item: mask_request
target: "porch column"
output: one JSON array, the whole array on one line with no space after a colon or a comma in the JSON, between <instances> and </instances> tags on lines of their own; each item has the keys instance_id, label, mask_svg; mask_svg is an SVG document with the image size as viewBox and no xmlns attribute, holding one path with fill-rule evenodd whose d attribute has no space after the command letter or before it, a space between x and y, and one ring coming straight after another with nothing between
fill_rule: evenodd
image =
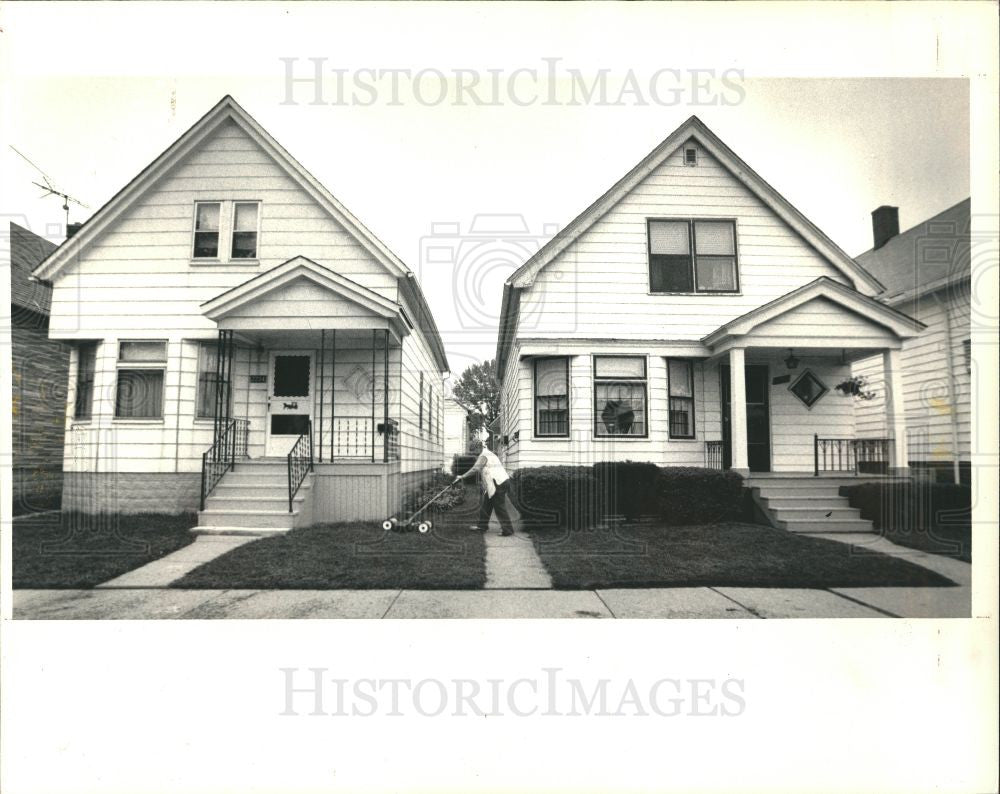
<instances>
[{"instance_id":1,"label":"porch column","mask_svg":"<svg viewBox=\"0 0 1000 794\"><path fill-rule=\"evenodd\" d=\"M732 348L729 353L730 381L730 415L731 469L745 476L749 474L747 446L745 359L745 350L741 348Z\"/></svg>"},{"instance_id":2,"label":"porch column","mask_svg":"<svg viewBox=\"0 0 1000 794\"><path fill-rule=\"evenodd\" d=\"M883 365L885 392L886 425L891 436L892 458L890 472L897 475L909 475L908 448L906 429L901 353L899 349L888 349L883 351Z\"/></svg>"}]
</instances>

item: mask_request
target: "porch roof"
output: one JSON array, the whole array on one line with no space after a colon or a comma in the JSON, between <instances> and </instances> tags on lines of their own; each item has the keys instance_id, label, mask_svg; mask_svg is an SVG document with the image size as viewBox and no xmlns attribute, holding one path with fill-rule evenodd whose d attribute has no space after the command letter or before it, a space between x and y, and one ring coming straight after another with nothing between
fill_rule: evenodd
<instances>
[{"instance_id":1,"label":"porch roof","mask_svg":"<svg viewBox=\"0 0 1000 794\"><path fill-rule=\"evenodd\" d=\"M287 330L393 328L400 336L408 334L410 327L399 304L303 256L298 256L256 276L202 304L204 316L217 322L220 329L243 330Z\"/></svg>"},{"instance_id":2,"label":"porch roof","mask_svg":"<svg viewBox=\"0 0 1000 794\"><path fill-rule=\"evenodd\" d=\"M726 323L703 338L702 342L715 354L733 347L762 347L827 348L868 350L900 346L901 342L920 333L926 326L901 312L832 279L821 277L803 286Z\"/></svg>"}]
</instances>

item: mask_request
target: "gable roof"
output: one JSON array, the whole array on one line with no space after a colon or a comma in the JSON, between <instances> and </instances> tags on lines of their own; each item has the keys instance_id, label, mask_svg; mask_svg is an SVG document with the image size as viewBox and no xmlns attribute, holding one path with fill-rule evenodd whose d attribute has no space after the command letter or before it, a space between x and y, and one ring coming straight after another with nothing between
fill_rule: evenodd
<instances>
[{"instance_id":1,"label":"gable roof","mask_svg":"<svg viewBox=\"0 0 1000 794\"><path fill-rule=\"evenodd\" d=\"M66 241L35 270L35 277L50 281L69 262L78 255L162 177L227 121L232 121L258 144L322 207L339 223L353 235L370 254L396 276L404 276L411 271L322 185L307 171L254 119L230 96L226 95L160 155L95 213L74 236Z\"/></svg>"},{"instance_id":2,"label":"gable roof","mask_svg":"<svg viewBox=\"0 0 1000 794\"><path fill-rule=\"evenodd\" d=\"M729 338L747 335L759 326L817 298L824 298L887 328L900 338L910 338L926 328L925 324L875 299L827 277L823 276L754 309L726 323L701 339L710 348Z\"/></svg>"},{"instance_id":3,"label":"gable roof","mask_svg":"<svg viewBox=\"0 0 1000 794\"><path fill-rule=\"evenodd\" d=\"M50 281L96 239L162 177L194 150L225 122L232 121L258 144L267 153L324 209L341 225L379 262L398 278L401 291L417 316L416 321L432 350L441 371L446 372L449 367L440 334L423 294L411 270L275 140L232 96L226 95L222 99L105 204L69 239L48 255L33 272L33 278Z\"/></svg>"},{"instance_id":4,"label":"gable roof","mask_svg":"<svg viewBox=\"0 0 1000 794\"><path fill-rule=\"evenodd\" d=\"M893 237L878 249L870 249L855 258L885 285L885 292L880 298L891 303L899 302L958 281L971 278L970 264L971 260L971 199L968 198L906 231Z\"/></svg>"},{"instance_id":5,"label":"gable roof","mask_svg":"<svg viewBox=\"0 0 1000 794\"><path fill-rule=\"evenodd\" d=\"M549 241L508 278L507 283L516 288L531 286L538 272L564 250L686 142L694 139L744 185L851 281L861 291L871 294L879 292L883 285L848 255L733 152L696 116L691 116L654 149L628 173Z\"/></svg>"},{"instance_id":6,"label":"gable roof","mask_svg":"<svg viewBox=\"0 0 1000 794\"><path fill-rule=\"evenodd\" d=\"M401 307L387 298L305 257L298 256L255 276L203 303L204 314L211 319L216 320L243 306L252 303L267 294L300 278L304 278L335 294L360 306L372 313L387 318L401 318Z\"/></svg>"},{"instance_id":7,"label":"gable roof","mask_svg":"<svg viewBox=\"0 0 1000 794\"><path fill-rule=\"evenodd\" d=\"M37 265L56 249L56 244L12 222L9 225L9 240L11 271L11 303L41 314L48 315L51 303L51 286L31 279L31 274Z\"/></svg>"}]
</instances>

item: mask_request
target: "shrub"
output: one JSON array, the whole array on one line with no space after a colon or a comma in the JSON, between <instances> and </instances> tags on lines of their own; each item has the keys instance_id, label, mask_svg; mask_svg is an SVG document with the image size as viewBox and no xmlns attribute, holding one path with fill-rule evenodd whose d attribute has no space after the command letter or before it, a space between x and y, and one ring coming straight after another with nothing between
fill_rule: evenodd
<instances>
[{"instance_id":1,"label":"shrub","mask_svg":"<svg viewBox=\"0 0 1000 794\"><path fill-rule=\"evenodd\" d=\"M872 521L875 528L884 532L890 540L908 546L941 553L958 553L962 559L971 559L971 487L966 485L914 481L910 482L865 483L841 487L840 493L848 498L851 505L860 509L861 517Z\"/></svg>"},{"instance_id":2,"label":"shrub","mask_svg":"<svg viewBox=\"0 0 1000 794\"><path fill-rule=\"evenodd\" d=\"M531 527L557 527L578 529L593 525L598 520L598 505L596 484L592 468L588 466L548 466L516 470L511 476L513 489L517 502L517 507L525 524Z\"/></svg>"},{"instance_id":3,"label":"shrub","mask_svg":"<svg viewBox=\"0 0 1000 794\"><path fill-rule=\"evenodd\" d=\"M604 462L595 464L593 468L597 486L599 490L601 508L604 515L622 515L628 520L634 520L646 516L654 516L658 514L656 483L660 470L655 464L629 461L623 462Z\"/></svg>"},{"instance_id":4,"label":"shrub","mask_svg":"<svg viewBox=\"0 0 1000 794\"><path fill-rule=\"evenodd\" d=\"M566 527L574 529L592 526L605 516L615 514L633 518L643 515L654 516L657 521L674 526L701 524L740 519L743 506L743 480L738 474L710 469L678 467L660 468L648 463L601 463L593 467L577 466L553 466L518 470L512 476L518 507L526 523L534 527Z\"/></svg>"},{"instance_id":5,"label":"shrub","mask_svg":"<svg viewBox=\"0 0 1000 794\"><path fill-rule=\"evenodd\" d=\"M741 476L735 472L693 467L669 467L660 469L655 486L659 520L668 525L679 526L738 520L742 514L743 497L743 481Z\"/></svg>"},{"instance_id":6,"label":"shrub","mask_svg":"<svg viewBox=\"0 0 1000 794\"><path fill-rule=\"evenodd\" d=\"M453 456L453 459L451 472L453 477L461 475L468 471L474 464L480 454L476 453L474 454L457 454Z\"/></svg>"},{"instance_id":7,"label":"shrub","mask_svg":"<svg viewBox=\"0 0 1000 794\"><path fill-rule=\"evenodd\" d=\"M403 515L408 517L425 504L433 497L452 482L454 478L443 472L438 472L412 490L408 491L403 501ZM447 511L463 503L465 498L465 488L458 486L443 493L429 509Z\"/></svg>"}]
</instances>

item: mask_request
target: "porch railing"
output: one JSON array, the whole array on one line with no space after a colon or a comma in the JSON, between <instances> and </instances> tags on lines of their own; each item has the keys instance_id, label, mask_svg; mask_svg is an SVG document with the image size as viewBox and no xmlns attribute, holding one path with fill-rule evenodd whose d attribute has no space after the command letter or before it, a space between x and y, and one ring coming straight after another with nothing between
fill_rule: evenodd
<instances>
[{"instance_id":1,"label":"porch railing","mask_svg":"<svg viewBox=\"0 0 1000 794\"><path fill-rule=\"evenodd\" d=\"M225 474L233 468L237 457L244 458L248 457L247 450L250 424L248 419L230 419L224 426L221 433L209 449L203 453L201 479L200 509L205 510L205 500Z\"/></svg>"},{"instance_id":2,"label":"porch railing","mask_svg":"<svg viewBox=\"0 0 1000 794\"><path fill-rule=\"evenodd\" d=\"M313 461L312 428L311 421L307 420L306 432L299 436L287 457L288 483L288 493L289 513L293 512L293 503L294 497L308 473L313 471Z\"/></svg>"},{"instance_id":3,"label":"porch railing","mask_svg":"<svg viewBox=\"0 0 1000 794\"><path fill-rule=\"evenodd\" d=\"M841 438L824 438L814 435L814 476L824 473L834 472L856 474L884 474L889 472L890 438L867 438L863 439Z\"/></svg>"},{"instance_id":4,"label":"porch railing","mask_svg":"<svg viewBox=\"0 0 1000 794\"><path fill-rule=\"evenodd\" d=\"M719 440L705 442L705 468L723 470L723 442Z\"/></svg>"},{"instance_id":5,"label":"porch railing","mask_svg":"<svg viewBox=\"0 0 1000 794\"><path fill-rule=\"evenodd\" d=\"M371 417L338 415L333 417L326 416L324 428L317 440L317 446L322 445L330 462L351 460L390 461L399 460L399 433L398 424L395 419L374 421Z\"/></svg>"}]
</instances>

